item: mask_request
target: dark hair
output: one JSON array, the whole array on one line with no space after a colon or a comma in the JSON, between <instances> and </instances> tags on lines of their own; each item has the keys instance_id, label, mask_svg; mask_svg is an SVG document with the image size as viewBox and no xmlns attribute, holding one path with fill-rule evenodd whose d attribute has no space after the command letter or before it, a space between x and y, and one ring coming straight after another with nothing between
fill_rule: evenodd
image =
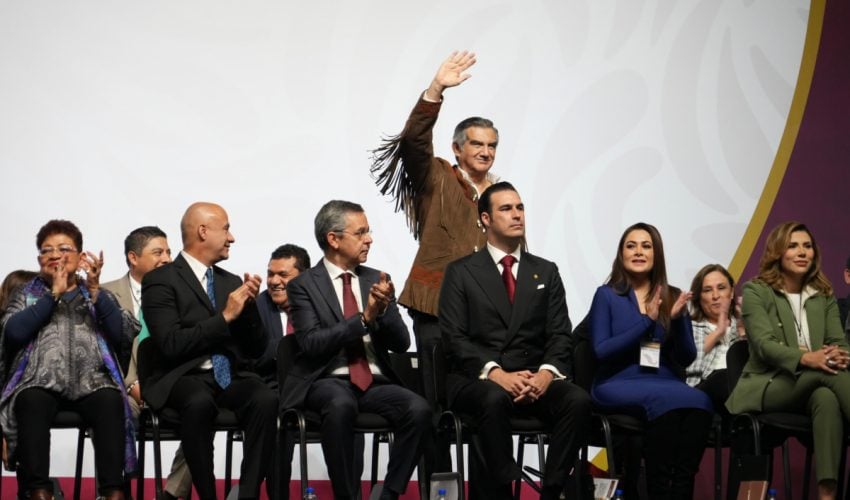
<instances>
[{"instance_id":1,"label":"dark hair","mask_svg":"<svg viewBox=\"0 0 850 500\"><path fill-rule=\"evenodd\" d=\"M811 286L826 296L832 295L832 285L821 270L821 254L815 238L805 224L794 221L789 221L776 226L767 236L763 253L760 259L757 279L763 282L777 291L784 291L784 280L781 270L781 261L790 241L792 233L801 231L807 233L811 239L814 255L811 266L803 281L803 287Z\"/></svg>"},{"instance_id":2,"label":"dark hair","mask_svg":"<svg viewBox=\"0 0 850 500\"><path fill-rule=\"evenodd\" d=\"M314 220L314 233L319 246L324 252L329 248L326 235L331 232L341 232L345 230L346 224L346 217L348 213L364 213L363 207L356 203L340 200L331 200L321 207Z\"/></svg>"},{"instance_id":3,"label":"dark hair","mask_svg":"<svg viewBox=\"0 0 850 500\"><path fill-rule=\"evenodd\" d=\"M631 231L640 230L646 231L650 236L653 248L653 266L649 274L650 290L647 301L654 295L654 291L658 286L662 286L662 302L657 319L663 326L665 330L669 330L671 310L673 304L680 293L679 289L668 285L667 278L663 244L659 231L652 225L641 221L626 228L619 241L616 256L612 266L612 270L607 282L617 293L624 295L633 288L632 277L625 268L622 253L626 238Z\"/></svg>"},{"instance_id":4,"label":"dark hair","mask_svg":"<svg viewBox=\"0 0 850 500\"><path fill-rule=\"evenodd\" d=\"M306 250L299 246L292 244L284 244L275 249L270 256L270 260L286 259L291 258L295 258L295 267L299 272L303 272L311 266L309 254Z\"/></svg>"},{"instance_id":5,"label":"dark hair","mask_svg":"<svg viewBox=\"0 0 850 500\"><path fill-rule=\"evenodd\" d=\"M485 118L474 116L465 119L458 123L454 130L453 139L453 143L459 148L461 148L467 139L466 130L472 127L488 128L493 130L496 134L497 142L498 140L498 131L491 120Z\"/></svg>"},{"instance_id":6,"label":"dark hair","mask_svg":"<svg viewBox=\"0 0 850 500\"><path fill-rule=\"evenodd\" d=\"M39 250L45 239L50 236L58 234L66 235L74 241L77 251L83 251L83 239L82 234L78 227L73 223L67 220L61 220L55 219L49 221L41 227L36 236L36 245Z\"/></svg>"},{"instance_id":7,"label":"dark hair","mask_svg":"<svg viewBox=\"0 0 850 500\"><path fill-rule=\"evenodd\" d=\"M848 258L845 265L845 269L846 269L850 270L850 257L848 257Z\"/></svg>"},{"instance_id":8,"label":"dark hair","mask_svg":"<svg viewBox=\"0 0 850 500\"><path fill-rule=\"evenodd\" d=\"M127 256L131 251L138 255L140 255L149 242L153 239L158 237L167 238L166 233L156 226L143 226L131 231L124 241L124 248L125 260L129 268L130 262Z\"/></svg>"},{"instance_id":9,"label":"dark hair","mask_svg":"<svg viewBox=\"0 0 850 500\"><path fill-rule=\"evenodd\" d=\"M732 299L728 313L730 318L733 316L733 311L735 306L734 279L727 269L723 266L719 264L708 264L699 270L692 281L690 289L692 296L690 300L691 310L691 314L693 321L702 321L706 319L706 315L701 306L701 300L700 298L705 277L712 272L720 272L728 281L729 285L732 290Z\"/></svg>"},{"instance_id":10,"label":"dark hair","mask_svg":"<svg viewBox=\"0 0 850 500\"><path fill-rule=\"evenodd\" d=\"M517 192L514 186L510 183L506 181L501 181L491 185L485 189L478 199L478 210L479 220L481 214L485 212L492 216L491 196L495 193L505 191L510 191Z\"/></svg>"},{"instance_id":11,"label":"dark hair","mask_svg":"<svg viewBox=\"0 0 850 500\"><path fill-rule=\"evenodd\" d=\"M2 315L14 290L35 278L38 274L37 272L25 270L16 270L9 273L4 279L0 288L0 315Z\"/></svg>"}]
</instances>

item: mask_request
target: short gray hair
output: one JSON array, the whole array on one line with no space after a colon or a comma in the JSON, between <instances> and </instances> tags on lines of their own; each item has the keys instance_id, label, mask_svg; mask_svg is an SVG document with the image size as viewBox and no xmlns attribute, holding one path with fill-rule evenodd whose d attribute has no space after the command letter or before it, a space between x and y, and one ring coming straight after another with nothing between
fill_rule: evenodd
<instances>
[{"instance_id":1,"label":"short gray hair","mask_svg":"<svg viewBox=\"0 0 850 500\"><path fill-rule=\"evenodd\" d=\"M466 130L471 127L488 128L494 130L498 141L498 131L491 120L485 118L474 116L475 117L470 117L463 120L455 127L453 138L453 142L458 148L462 148L467 139Z\"/></svg>"},{"instance_id":2,"label":"short gray hair","mask_svg":"<svg viewBox=\"0 0 850 500\"><path fill-rule=\"evenodd\" d=\"M329 247L326 237L329 232L341 232L345 230L346 226L346 216L350 213L363 213L365 212L362 206L356 203L340 200L331 200L321 207L314 220L314 233L319 246L322 251L327 251Z\"/></svg>"}]
</instances>

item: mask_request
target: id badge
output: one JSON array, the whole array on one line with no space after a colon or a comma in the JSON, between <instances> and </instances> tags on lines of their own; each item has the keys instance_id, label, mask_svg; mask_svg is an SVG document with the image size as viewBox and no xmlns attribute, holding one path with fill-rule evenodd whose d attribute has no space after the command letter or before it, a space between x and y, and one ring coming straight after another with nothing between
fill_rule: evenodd
<instances>
[{"instance_id":1,"label":"id badge","mask_svg":"<svg viewBox=\"0 0 850 500\"><path fill-rule=\"evenodd\" d=\"M640 358L640 366L659 369L660 363L660 354L661 344L658 342L651 342L645 341L641 343Z\"/></svg>"}]
</instances>

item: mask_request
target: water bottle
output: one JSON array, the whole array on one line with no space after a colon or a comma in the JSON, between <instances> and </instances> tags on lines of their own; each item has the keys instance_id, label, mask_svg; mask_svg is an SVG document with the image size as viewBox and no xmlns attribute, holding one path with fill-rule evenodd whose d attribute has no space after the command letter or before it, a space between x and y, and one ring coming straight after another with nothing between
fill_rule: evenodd
<instances>
[{"instance_id":1,"label":"water bottle","mask_svg":"<svg viewBox=\"0 0 850 500\"><path fill-rule=\"evenodd\" d=\"M624 493L622 489L616 489L613 498L612 496L612 500L624 500Z\"/></svg>"},{"instance_id":2,"label":"water bottle","mask_svg":"<svg viewBox=\"0 0 850 500\"><path fill-rule=\"evenodd\" d=\"M441 489L438 490L437 499L438 500L446 500L446 494L447 494L446 490L441 488Z\"/></svg>"},{"instance_id":3,"label":"water bottle","mask_svg":"<svg viewBox=\"0 0 850 500\"><path fill-rule=\"evenodd\" d=\"M777 495L776 489L770 488L769 490L768 488L766 500L776 500L777 498L776 493Z\"/></svg>"},{"instance_id":4,"label":"water bottle","mask_svg":"<svg viewBox=\"0 0 850 500\"><path fill-rule=\"evenodd\" d=\"M317 496L314 491L315 490L311 487L306 487L306 492L303 497L303 500L317 500Z\"/></svg>"}]
</instances>

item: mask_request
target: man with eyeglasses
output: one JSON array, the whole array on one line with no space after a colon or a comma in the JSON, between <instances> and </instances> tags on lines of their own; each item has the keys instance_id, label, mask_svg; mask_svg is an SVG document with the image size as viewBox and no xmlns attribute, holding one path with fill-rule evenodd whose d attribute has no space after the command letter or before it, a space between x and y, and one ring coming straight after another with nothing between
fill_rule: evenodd
<instances>
[{"instance_id":1,"label":"man with eyeglasses","mask_svg":"<svg viewBox=\"0 0 850 500\"><path fill-rule=\"evenodd\" d=\"M356 499L360 493L360 470L355 459L354 420L359 412L376 413L390 421L394 429L394 440L380 499L396 499L404 491L426 443L431 439L431 410L424 399L401 385L390 364L388 351L405 353L410 343L408 330L401 318L394 298L394 285L386 273L364 266L372 243L372 236L364 210L359 204L334 199L321 208L314 221L314 234L325 256L316 266L302 273L287 285L287 289L299 352L281 391L281 408L305 408L321 415L321 441L328 472L336 499Z\"/></svg>"}]
</instances>

